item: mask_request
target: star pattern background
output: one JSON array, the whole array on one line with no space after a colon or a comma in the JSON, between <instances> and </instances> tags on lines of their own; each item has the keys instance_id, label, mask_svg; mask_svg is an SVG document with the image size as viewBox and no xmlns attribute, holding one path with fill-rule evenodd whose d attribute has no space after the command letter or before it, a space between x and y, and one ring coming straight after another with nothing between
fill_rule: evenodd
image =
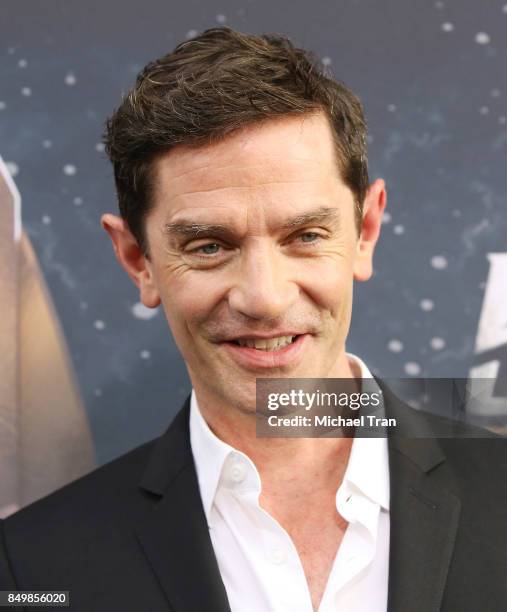
<instances>
[{"instance_id":1,"label":"star pattern background","mask_svg":"<svg viewBox=\"0 0 507 612\"><path fill-rule=\"evenodd\" d=\"M506 159L507 139L507 3L499 1L482 3L471 0L422 1L318 0L314 2L249 0L167 2L159 0L102 2L3 0L0 24L0 151L22 194L23 221L37 254L64 329L92 428L100 464L162 432L190 389L185 369L161 311L144 309L129 278L118 268L108 239L98 223L101 213L116 210L112 171L100 142L103 124L146 63L206 28L226 24L246 32L281 32L318 54L334 76L356 91L363 101L369 126L369 161L371 178L384 177L388 190L388 207L375 261L375 277L355 288L353 321L346 349L362 357L374 373L387 377L466 377L474 358L474 346L488 272L487 253L507 251Z\"/></svg>"}]
</instances>

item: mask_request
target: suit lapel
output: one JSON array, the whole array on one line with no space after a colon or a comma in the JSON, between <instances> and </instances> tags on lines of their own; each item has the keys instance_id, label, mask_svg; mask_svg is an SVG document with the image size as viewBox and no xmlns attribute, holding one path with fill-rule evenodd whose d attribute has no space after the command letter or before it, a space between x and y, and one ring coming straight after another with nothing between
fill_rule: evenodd
<instances>
[{"instance_id":1,"label":"suit lapel","mask_svg":"<svg viewBox=\"0 0 507 612\"><path fill-rule=\"evenodd\" d=\"M438 612L440 608L459 521L460 501L445 485L446 478L434 476L444 467L445 456L437 442L432 436L424 417L402 402L378 379L383 392L387 416L397 418L398 427L389 438L390 496L390 546L388 612Z\"/></svg>"},{"instance_id":2,"label":"suit lapel","mask_svg":"<svg viewBox=\"0 0 507 612\"><path fill-rule=\"evenodd\" d=\"M188 399L168 430L157 442L140 486L154 497L156 503L149 508L137 525L136 534L144 553L158 580L174 612L186 612L190 610L204 610L211 612L230 612L226 593L215 557L202 505L198 483L189 441L189 401Z\"/></svg>"},{"instance_id":3,"label":"suit lapel","mask_svg":"<svg viewBox=\"0 0 507 612\"><path fill-rule=\"evenodd\" d=\"M445 457L430 432L424 437L426 425L423 417L398 399L378 378L385 400L386 416L398 418L397 432L389 437L390 497L390 546L388 611L393 612L439 612L459 521L460 500L432 476L445 461ZM202 505L189 439L189 398L165 434L157 441L140 486L154 498L154 503L139 521L136 530L138 540L174 612L185 612L196 609L211 612L231 612L214 553Z\"/></svg>"}]
</instances>

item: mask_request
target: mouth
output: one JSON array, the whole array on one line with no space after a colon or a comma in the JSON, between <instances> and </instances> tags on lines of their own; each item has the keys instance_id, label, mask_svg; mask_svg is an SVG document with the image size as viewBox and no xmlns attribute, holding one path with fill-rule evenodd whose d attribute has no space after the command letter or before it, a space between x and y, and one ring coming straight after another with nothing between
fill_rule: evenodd
<instances>
[{"instance_id":1,"label":"mouth","mask_svg":"<svg viewBox=\"0 0 507 612\"><path fill-rule=\"evenodd\" d=\"M284 335L268 338L258 338L247 337L231 339L222 343L228 354L238 365L249 370L264 371L274 368L296 367L302 360L311 339L310 333Z\"/></svg>"},{"instance_id":2,"label":"mouth","mask_svg":"<svg viewBox=\"0 0 507 612\"><path fill-rule=\"evenodd\" d=\"M230 341L231 343L237 346L249 348L269 352L282 350L284 348L295 342L300 335L287 335L285 336L281 336L270 338L241 338Z\"/></svg>"}]
</instances>

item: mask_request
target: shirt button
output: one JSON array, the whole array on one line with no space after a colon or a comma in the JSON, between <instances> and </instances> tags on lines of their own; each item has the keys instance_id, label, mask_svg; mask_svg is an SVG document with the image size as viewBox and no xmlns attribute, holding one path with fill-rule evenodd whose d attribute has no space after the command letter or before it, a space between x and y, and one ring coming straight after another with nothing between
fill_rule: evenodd
<instances>
[{"instance_id":1,"label":"shirt button","mask_svg":"<svg viewBox=\"0 0 507 612\"><path fill-rule=\"evenodd\" d=\"M230 476L233 482L237 483L241 483L245 478L246 472L246 468L244 464L238 462L238 463L233 464L230 470Z\"/></svg>"},{"instance_id":2,"label":"shirt button","mask_svg":"<svg viewBox=\"0 0 507 612\"><path fill-rule=\"evenodd\" d=\"M286 557L285 553L282 549L276 548L272 550L270 554L270 558L273 563L278 565L283 563L285 561Z\"/></svg>"}]
</instances>

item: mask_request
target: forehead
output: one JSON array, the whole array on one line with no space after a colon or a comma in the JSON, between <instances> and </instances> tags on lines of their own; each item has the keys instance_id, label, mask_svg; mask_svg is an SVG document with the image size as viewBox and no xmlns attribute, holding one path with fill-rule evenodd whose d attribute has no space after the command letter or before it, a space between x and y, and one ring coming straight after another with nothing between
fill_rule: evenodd
<instances>
[{"instance_id":1,"label":"forehead","mask_svg":"<svg viewBox=\"0 0 507 612\"><path fill-rule=\"evenodd\" d=\"M164 221L174 221L191 213L199 221L203 217L219 215L230 220L244 215L246 209L282 217L285 208L290 207L293 214L299 210L329 205L329 198L349 191L340 178L331 129L326 116L320 113L311 115L291 116L271 119L263 123L248 126L228 136L222 141L198 148L180 145L155 162L154 208L158 216L164 215Z\"/></svg>"}]
</instances>

